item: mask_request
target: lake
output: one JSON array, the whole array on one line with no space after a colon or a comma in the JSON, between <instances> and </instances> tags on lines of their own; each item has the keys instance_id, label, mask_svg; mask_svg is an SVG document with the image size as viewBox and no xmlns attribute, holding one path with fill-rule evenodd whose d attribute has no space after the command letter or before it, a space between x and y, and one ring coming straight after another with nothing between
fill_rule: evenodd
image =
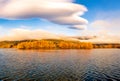
<instances>
[{"instance_id":1,"label":"lake","mask_svg":"<svg viewBox=\"0 0 120 81\"><path fill-rule=\"evenodd\" d=\"M120 81L120 49L102 49L84 50L38 50L26 50L8 49L0 49L0 81Z\"/></svg>"}]
</instances>

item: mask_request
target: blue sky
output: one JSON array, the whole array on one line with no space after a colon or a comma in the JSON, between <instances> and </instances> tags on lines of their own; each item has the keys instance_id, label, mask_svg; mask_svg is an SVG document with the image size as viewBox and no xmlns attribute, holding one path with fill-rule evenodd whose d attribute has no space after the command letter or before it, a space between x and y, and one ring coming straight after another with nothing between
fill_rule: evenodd
<instances>
[{"instance_id":1,"label":"blue sky","mask_svg":"<svg viewBox=\"0 0 120 81\"><path fill-rule=\"evenodd\" d=\"M67 23L63 23L63 21L61 25L61 22L61 21L56 23L56 20L52 20L53 22L49 22L49 18L48 20L47 20L43 18L38 17L34 18L34 17L27 19L15 19L3 18L5 17L1 18L0 19L0 26L2 29L5 28L4 30L11 29L20 28L32 30L39 29L45 30L50 32L58 34L71 35L78 35L85 34L86 31L88 33L86 34L92 33L91 35L96 35L99 33L95 34L94 33L95 33L99 31L99 32L103 31L107 31L109 33L120 32L117 30L120 29L120 28L117 27L119 26L118 21L120 17L119 15L120 11L120 5L119 7L120 1L120 0L77 0L73 1L73 5L75 2L75 4L84 5L88 10L86 13L84 10L85 14L80 17L82 17L86 19L89 23L87 25L87 30L77 30L78 27L74 29L69 29L69 26L71 25L63 25ZM110 23L108 23L112 20L114 20L117 22L112 23L113 27L112 25L111 28L105 28L108 26L112 24ZM68 3L72 3L71 1L68 1ZM60 3L60 0L56 3ZM114 34L117 35L118 35L118 33ZM47 0L51 2L53 1ZM102 26L101 28L98 26ZM94 27L97 26L96 28ZM25 0L21 0L23 1ZM62 0L64 1L66 0ZM80 25L79 27L81 27ZM105 25L106 27L104 27ZM115 25L115 29L114 27ZM4 34L3 32L2 34ZM50 20L51 21L51 18Z\"/></svg>"},{"instance_id":2,"label":"blue sky","mask_svg":"<svg viewBox=\"0 0 120 81\"><path fill-rule=\"evenodd\" d=\"M76 0L75 3L81 4L85 5L88 9L88 12L85 13L83 17L87 18L91 23L95 18L97 14L97 13L101 12L105 12L106 13L112 11L119 11L120 9L120 0Z\"/></svg>"},{"instance_id":3,"label":"blue sky","mask_svg":"<svg viewBox=\"0 0 120 81\"><path fill-rule=\"evenodd\" d=\"M77 0L73 2L75 3L84 5L88 8L88 12L87 12L82 16L87 19L88 19L89 22L92 22L95 18L96 16L95 15L101 11L103 11L107 13L109 11L116 11L120 10L120 5L119 7L120 1L120 0ZM7 28L12 27L10 28L15 27L19 27L20 25L31 26L32 27L36 25L36 27L41 26L43 26L47 23L42 21L42 20L34 18L35 19L20 20L12 20L4 19L0 19L0 25L4 26L5 27L9 27Z\"/></svg>"},{"instance_id":4,"label":"blue sky","mask_svg":"<svg viewBox=\"0 0 120 81\"><path fill-rule=\"evenodd\" d=\"M120 8L119 3L120 5L120 0L77 0L73 2L75 3L84 5L88 8L88 12L87 12L82 16L87 19L88 19L89 22L92 22L95 18L97 13L98 13L103 11L107 13L107 12L112 11L118 11ZM15 27L13 28L18 27L21 25L29 26L33 27L34 25L34 28L36 24L36 27L42 26L46 26L44 25L48 22L45 22L37 18L38 19L34 18L34 19L22 20L12 20L4 19L0 19L0 25L5 26L3 27L7 27L10 28Z\"/></svg>"}]
</instances>

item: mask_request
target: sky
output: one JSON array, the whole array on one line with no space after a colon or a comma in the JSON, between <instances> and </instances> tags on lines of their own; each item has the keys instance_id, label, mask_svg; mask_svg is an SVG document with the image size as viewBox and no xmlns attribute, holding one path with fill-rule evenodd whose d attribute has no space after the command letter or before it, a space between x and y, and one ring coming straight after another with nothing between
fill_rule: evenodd
<instances>
[{"instance_id":1,"label":"sky","mask_svg":"<svg viewBox=\"0 0 120 81\"><path fill-rule=\"evenodd\" d=\"M120 25L119 20L120 22L120 15L119 17L120 11L120 5L119 7L120 0L0 0L0 12L1 10L0 17L0 40L17 40L46 38L59 38L67 36L97 36L97 38L93 40L92 38L90 41L107 42L120 42L120 33L119 35L120 29Z\"/></svg>"}]
</instances>

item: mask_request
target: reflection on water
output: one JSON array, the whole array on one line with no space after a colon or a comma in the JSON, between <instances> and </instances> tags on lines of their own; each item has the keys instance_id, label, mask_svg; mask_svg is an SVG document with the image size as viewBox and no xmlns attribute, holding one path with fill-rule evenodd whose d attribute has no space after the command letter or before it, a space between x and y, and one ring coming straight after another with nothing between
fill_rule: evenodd
<instances>
[{"instance_id":1,"label":"reflection on water","mask_svg":"<svg viewBox=\"0 0 120 81\"><path fill-rule=\"evenodd\" d=\"M120 50L118 49L104 49L86 50L42 50L38 51L32 50L25 50L7 49L0 49L0 80L5 81L48 81L120 81Z\"/></svg>"}]
</instances>

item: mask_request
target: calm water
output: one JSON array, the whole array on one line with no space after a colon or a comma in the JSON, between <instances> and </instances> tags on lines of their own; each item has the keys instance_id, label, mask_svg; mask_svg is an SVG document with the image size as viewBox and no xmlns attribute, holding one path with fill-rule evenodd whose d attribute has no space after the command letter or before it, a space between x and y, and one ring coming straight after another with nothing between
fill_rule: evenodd
<instances>
[{"instance_id":1,"label":"calm water","mask_svg":"<svg viewBox=\"0 0 120 81\"><path fill-rule=\"evenodd\" d=\"M120 81L120 49L103 49L85 50L43 50L39 51L27 50L6 49L0 49L0 81Z\"/></svg>"}]
</instances>

